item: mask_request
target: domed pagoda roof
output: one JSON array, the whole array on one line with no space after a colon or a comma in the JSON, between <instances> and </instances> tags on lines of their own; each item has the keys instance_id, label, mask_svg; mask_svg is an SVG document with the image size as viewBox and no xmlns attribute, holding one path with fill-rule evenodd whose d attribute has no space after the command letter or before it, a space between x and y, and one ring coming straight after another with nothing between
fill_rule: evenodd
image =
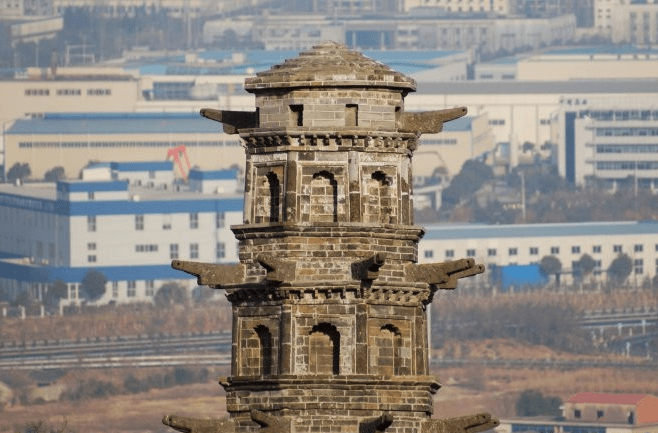
<instances>
[{"instance_id":1,"label":"domed pagoda roof","mask_svg":"<svg viewBox=\"0 0 658 433\"><path fill-rule=\"evenodd\" d=\"M257 73L256 77L246 78L245 83L245 89L250 92L255 93L269 89L278 89L306 87L374 87L400 89L405 93L416 90L415 80L391 69L387 66L335 42L324 42L307 51L301 52L298 57L286 60L281 64L273 66L270 70Z\"/></svg>"}]
</instances>

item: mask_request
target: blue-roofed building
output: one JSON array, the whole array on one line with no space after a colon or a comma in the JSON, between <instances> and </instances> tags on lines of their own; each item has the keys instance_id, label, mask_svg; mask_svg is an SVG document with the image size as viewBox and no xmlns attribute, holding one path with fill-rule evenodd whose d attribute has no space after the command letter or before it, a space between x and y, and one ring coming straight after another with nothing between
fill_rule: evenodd
<instances>
[{"instance_id":1,"label":"blue-roofed building","mask_svg":"<svg viewBox=\"0 0 658 433\"><path fill-rule=\"evenodd\" d=\"M154 183L150 173L174 170L171 162L153 162L97 164L102 168L108 164L114 172L107 171L104 179L97 176L92 180L63 180L56 183L27 184L22 186L0 184L0 288L11 298L28 289L38 298L42 298L57 279L66 283L69 292L63 304L80 303L82 296L80 285L87 272L92 269L102 272L108 280L105 294L97 303L149 302L163 283L175 280L191 290L197 281L170 267L171 260L178 259L205 262L237 262L237 246L229 225L242 223L243 198L237 187L238 170L204 172L198 169L193 170L196 182L193 189L178 183ZM213 182L219 179L224 183L222 192ZM130 174L130 178L121 178L126 173Z\"/></svg>"},{"instance_id":2,"label":"blue-roofed building","mask_svg":"<svg viewBox=\"0 0 658 433\"><path fill-rule=\"evenodd\" d=\"M633 270L626 283L638 286L658 273L658 221L642 222L607 222L511 225L482 225L478 224L458 225L434 225L425 227L426 233L419 245L419 261L451 260L470 257L487 266L489 271L474 278L473 284L495 284L501 287L519 287L540 285L545 282L537 272L537 266L544 256L555 256L562 264L561 283L569 283L581 275L578 262L586 253L596 262L592 275L584 277L597 281L605 281L610 263L621 254L627 254L633 262Z\"/></svg>"},{"instance_id":3,"label":"blue-roofed building","mask_svg":"<svg viewBox=\"0 0 658 433\"><path fill-rule=\"evenodd\" d=\"M92 161L117 161L110 169L120 179L141 179L144 172L151 173L150 183L166 183L171 175L171 164L174 164L176 176L185 177L192 166L198 166L202 169L227 169L234 165L242 165L244 157L238 139L224 134L220 124L203 118L196 112L175 112L171 113L61 113L47 114L39 118L29 118L16 120L5 132L5 151L7 168L17 162L30 164L33 179L38 179L55 166L62 166L68 178L78 177L78 173Z\"/></svg>"}]
</instances>

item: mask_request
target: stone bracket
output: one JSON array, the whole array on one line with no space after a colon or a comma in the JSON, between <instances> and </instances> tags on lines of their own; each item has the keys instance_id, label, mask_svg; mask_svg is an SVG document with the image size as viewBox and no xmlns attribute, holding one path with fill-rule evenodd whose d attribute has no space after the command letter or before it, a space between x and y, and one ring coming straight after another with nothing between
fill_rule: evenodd
<instances>
[{"instance_id":1,"label":"stone bracket","mask_svg":"<svg viewBox=\"0 0 658 433\"><path fill-rule=\"evenodd\" d=\"M379 275L379 270L385 263L385 255L381 253L377 253L366 259L352 264L352 274L354 279L371 281L377 279Z\"/></svg>"},{"instance_id":2,"label":"stone bracket","mask_svg":"<svg viewBox=\"0 0 658 433\"><path fill-rule=\"evenodd\" d=\"M163 424L168 426L175 430L184 433L235 433L235 426L231 419L201 419L170 415L165 415L162 420Z\"/></svg>"},{"instance_id":3,"label":"stone bracket","mask_svg":"<svg viewBox=\"0 0 658 433\"><path fill-rule=\"evenodd\" d=\"M430 264L415 264L407 265L406 270L407 281L424 282L437 287L439 289L455 289L459 279L473 276L484 272L485 268L483 264L475 264L474 259L470 258L446 262Z\"/></svg>"},{"instance_id":4,"label":"stone bracket","mask_svg":"<svg viewBox=\"0 0 658 433\"><path fill-rule=\"evenodd\" d=\"M269 282L280 284L286 281L291 281L295 279L296 266L296 262L280 260L264 254L259 254L256 259L260 265L266 269L267 273L266 279Z\"/></svg>"},{"instance_id":5,"label":"stone bracket","mask_svg":"<svg viewBox=\"0 0 658 433\"><path fill-rule=\"evenodd\" d=\"M189 261L173 260L171 264L172 268L188 273L197 277L197 283L200 285L214 286L215 288L219 288L224 285L233 284L239 284L244 282L245 276L245 267L241 264L217 264L193 262Z\"/></svg>"},{"instance_id":6,"label":"stone bracket","mask_svg":"<svg viewBox=\"0 0 658 433\"><path fill-rule=\"evenodd\" d=\"M499 420L493 417L487 412L478 414L438 420L431 419L424 422L421 428L421 433L478 433L493 429L499 425Z\"/></svg>"},{"instance_id":7,"label":"stone bracket","mask_svg":"<svg viewBox=\"0 0 658 433\"><path fill-rule=\"evenodd\" d=\"M384 413L379 417L362 420L359 424L359 433L383 433L392 423L394 419L392 415L388 413Z\"/></svg>"},{"instance_id":8,"label":"stone bracket","mask_svg":"<svg viewBox=\"0 0 658 433\"><path fill-rule=\"evenodd\" d=\"M286 417L279 417L253 409L250 412L251 419L261 426L260 432L267 433L294 433L294 423L292 422L292 418Z\"/></svg>"},{"instance_id":9,"label":"stone bracket","mask_svg":"<svg viewBox=\"0 0 658 433\"><path fill-rule=\"evenodd\" d=\"M401 113L397 126L399 131L404 132L415 132L420 134L427 133L438 133L442 131L444 123L457 119L467 114L467 107L459 107L450 109L422 112L407 112Z\"/></svg>"},{"instance_id":10,"label":"stone bracket","mask_svg":"<svg viewBox=\"0 0 658 433\"><path fill-rule=\"evenodd\" d=\"M237 134L239 129L256 128L259 126L259 117L258 112L239 111L217 110L208 108L204 108L200 110L200 115L208 119L222 123L224 132L228 134Z\"/></svg>"}]
</instances>

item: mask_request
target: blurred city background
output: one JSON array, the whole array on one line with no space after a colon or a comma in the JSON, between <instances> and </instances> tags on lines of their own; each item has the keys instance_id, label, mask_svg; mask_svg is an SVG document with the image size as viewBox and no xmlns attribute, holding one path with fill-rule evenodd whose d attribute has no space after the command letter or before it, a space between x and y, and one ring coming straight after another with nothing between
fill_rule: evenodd
<instances>
[{"instance_id":1,"label":"blurred city background","mask_svg":"<svg viewBox=\"0 0 658 433\"><path fill-rule=\"evenodd\" d=\"M424 111L466 106L468 116L445 124L443 133L422 135L413 159L415 220L427 230L418 250L419 263L471 257L487 266L486 273L462 282L456 292L438 293L430 310L433 368L444 384L435 401L435 416L455 416L481 409L507 419L538 414L568 424L582 392L596 392L607 407L623 406L625 419L588 419L587 427L505 424L510 432L605 433L606 428L658 431L657 420L646 424L633 409L658 389L658 9L658 1L650 0L213 0L0 0L0 431L23 431L26 422L44 420L41 429L66 427L74 431L160 431L158 415L170 407L215 416L224 412L215 402L222 392L213 377L229 373L231 308L223 295L170 268L173 258L225 264L238 261L237 243L229 226L242 222L245 153L237 136L223 133L221 124L199 117L200 108L254 111L254 97L242 88L244 80L326 40L337 41L417 80L417 91L406 96L404 111ZM143 418L144 410L156 411L152 420Z\"/></svg>"}]
</instances>

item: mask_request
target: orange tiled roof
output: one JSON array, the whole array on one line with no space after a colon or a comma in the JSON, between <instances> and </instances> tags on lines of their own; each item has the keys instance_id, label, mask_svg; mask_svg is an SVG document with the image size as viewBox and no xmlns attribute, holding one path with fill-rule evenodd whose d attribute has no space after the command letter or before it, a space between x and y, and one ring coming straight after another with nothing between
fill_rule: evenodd
<instances>
[{"instance_id":1,"label":"orange tiled roof","mask_svg":"<svg viewBox=\"0 0 658 433\"><path fill-rule=\"evenodd\" d=\"M582 392L584 393L579 393L571 397L567 402L570 403L583 403L606 404L637 405L643 400L649 396L646 394L614 394L600 393Z\"/></svg>"}]
</instances>

